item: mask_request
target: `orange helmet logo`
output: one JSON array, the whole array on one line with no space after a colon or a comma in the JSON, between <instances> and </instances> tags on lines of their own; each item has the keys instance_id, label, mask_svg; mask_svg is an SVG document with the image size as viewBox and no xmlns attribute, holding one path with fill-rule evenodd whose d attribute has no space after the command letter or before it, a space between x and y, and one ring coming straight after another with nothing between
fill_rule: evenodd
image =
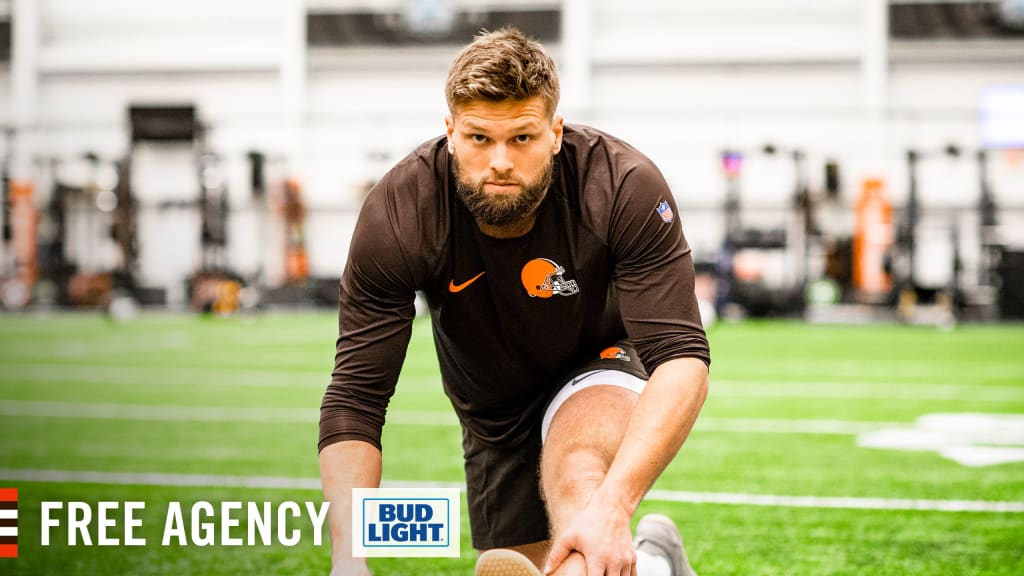
<instances>
[{"instance_id":1,"label":"orange helmet logo","mask_svg":"<svg viewBox=\"0 0 1024 576\"><path fill-rule=\"evenodd\" d=\"M522 268L521 279L523 285L530 297L549 298L554 295L570 296L579 292L579 287L575 280L565 280L563 276L565 269L549 259L539 258L530 261Z\"/></svg>"},{"instance_id":2,"label":"orange helmet logo","mask_svg":"<svg viewBox=\"0 0 1024 576\"><path fill-rule=\"evenodd\" d=\"M600 358L604 359L615 360L613 359L623 360L629 362L630 358L624 349L619 347L610 347L603 350L600 354Z\"/></svg>"}]
</instances>

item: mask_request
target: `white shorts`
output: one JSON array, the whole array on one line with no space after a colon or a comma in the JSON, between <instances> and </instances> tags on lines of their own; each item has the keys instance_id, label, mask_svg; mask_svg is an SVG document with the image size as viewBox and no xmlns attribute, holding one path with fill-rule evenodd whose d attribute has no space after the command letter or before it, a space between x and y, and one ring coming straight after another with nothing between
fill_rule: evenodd
<instances>
[{"instance_id":1,"label":"white shorts","mask_svg":"<svg viewBox=\"0 0 1024 576\"><path fill-rule=\"evenodd\" d=\"M542 443L546 441L549 428L554 416L564 403L572 396L581 390L598 385L611 385L631 390L639 395L643 390L646 384L646 380L632 374L618 370L601 369L583 373L569 381L560 389L547 406L542 422Z\"/></svg>"}]
</instances>

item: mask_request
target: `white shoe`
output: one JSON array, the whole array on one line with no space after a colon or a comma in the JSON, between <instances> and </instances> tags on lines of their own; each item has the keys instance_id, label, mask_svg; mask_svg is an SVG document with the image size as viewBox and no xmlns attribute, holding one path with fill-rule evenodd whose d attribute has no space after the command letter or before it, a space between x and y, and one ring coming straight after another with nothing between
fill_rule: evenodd
<instances>
[{"instance_id":1,"label":"white shoe","mask_svg":"<svg viewBox=\"0 0 1024 576\"><path fill-rule=\"evenodd\" d=\"M542 574L532 562L525 556L515 551L507 549L494 549L486 551L479 556L475 569L475 576L542 576Z\"/></svg>"},{"instance_id":2,"label":"white shoe","mask_svg":"<svg viewBox=\"0 0 1024 576\"><path fill-rule=\"evenodd\" d=\"M667 559L672 571L672 576L697 576L689 563L679 531L672 520L666 516L659 514L648 514L641 518L637 526L635 544L635 549L653 556L661 556Z\"/></svg>"}]
</instances>

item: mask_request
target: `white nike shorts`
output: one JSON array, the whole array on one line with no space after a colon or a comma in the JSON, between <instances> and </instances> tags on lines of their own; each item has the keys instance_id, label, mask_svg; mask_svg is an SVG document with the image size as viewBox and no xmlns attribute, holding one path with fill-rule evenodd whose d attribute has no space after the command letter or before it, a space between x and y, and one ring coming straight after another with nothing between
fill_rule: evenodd
<instances>
[{"instance_id":1,"label":"white nike shorts","mask_svg":"<svg viewBox=\"0 0 1024 576\"><path fill-rule=\"evenodd\" d=\"M612 385L630 390L638 394L642 393L647 381L635 375L619 370L601 369L583 373L567 382L552 399L546 409L542 422L542 443L546 441L549 428L554 416L560 408L568 399L581 390L598 385Z\"/></svg>"}]
</instances>

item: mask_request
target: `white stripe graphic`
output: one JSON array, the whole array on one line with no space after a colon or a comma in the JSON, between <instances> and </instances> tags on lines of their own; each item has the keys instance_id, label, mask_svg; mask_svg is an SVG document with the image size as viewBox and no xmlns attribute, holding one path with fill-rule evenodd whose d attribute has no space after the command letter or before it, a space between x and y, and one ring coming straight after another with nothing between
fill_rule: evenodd
<instances>
[{"instance_id":1,"label":"white stripe graphic","mask_svg":"<svg viewBox=\"0 0 1024 576\"><path fill-rule=\"evenodd\" d=\"M9 520L14 519L15 521L18 517L18 512L16 509L12 510L8 509L0 509L0 520Z\"/></svg>"},{"instance_id":2,"label":"white stripe graphic","mask_svg":"<svg viewBox=\"0 0 1024 576\"><path fill-rule=\"evenodd\" d=\"M822 508L876 510L902 510L958 512L1024 513L1024 502L1012 501L904 499L857 497L790 496L781 495L653 490L647 494L646 500L685 503L764 506L798 508ZM106 472L20 469L0 469L0 479L23 482L79 483L179 487L217 487L304 490L321 490L320 479L310 478L267 477L146 473L110 473ZM421 487L466 489L463 483L443 482L385 481L383 487Z\"/></svg>"},{"instance_id":3,"label":"white stripe graphic","mask_svg":"<svg viewBox=\"0 0 1024 576\"><path fill-rule=\"evenodd\" d=\"M18 531L17 527L0 527L0 536L18 536Z\"/></svg>"}]
</instances>

